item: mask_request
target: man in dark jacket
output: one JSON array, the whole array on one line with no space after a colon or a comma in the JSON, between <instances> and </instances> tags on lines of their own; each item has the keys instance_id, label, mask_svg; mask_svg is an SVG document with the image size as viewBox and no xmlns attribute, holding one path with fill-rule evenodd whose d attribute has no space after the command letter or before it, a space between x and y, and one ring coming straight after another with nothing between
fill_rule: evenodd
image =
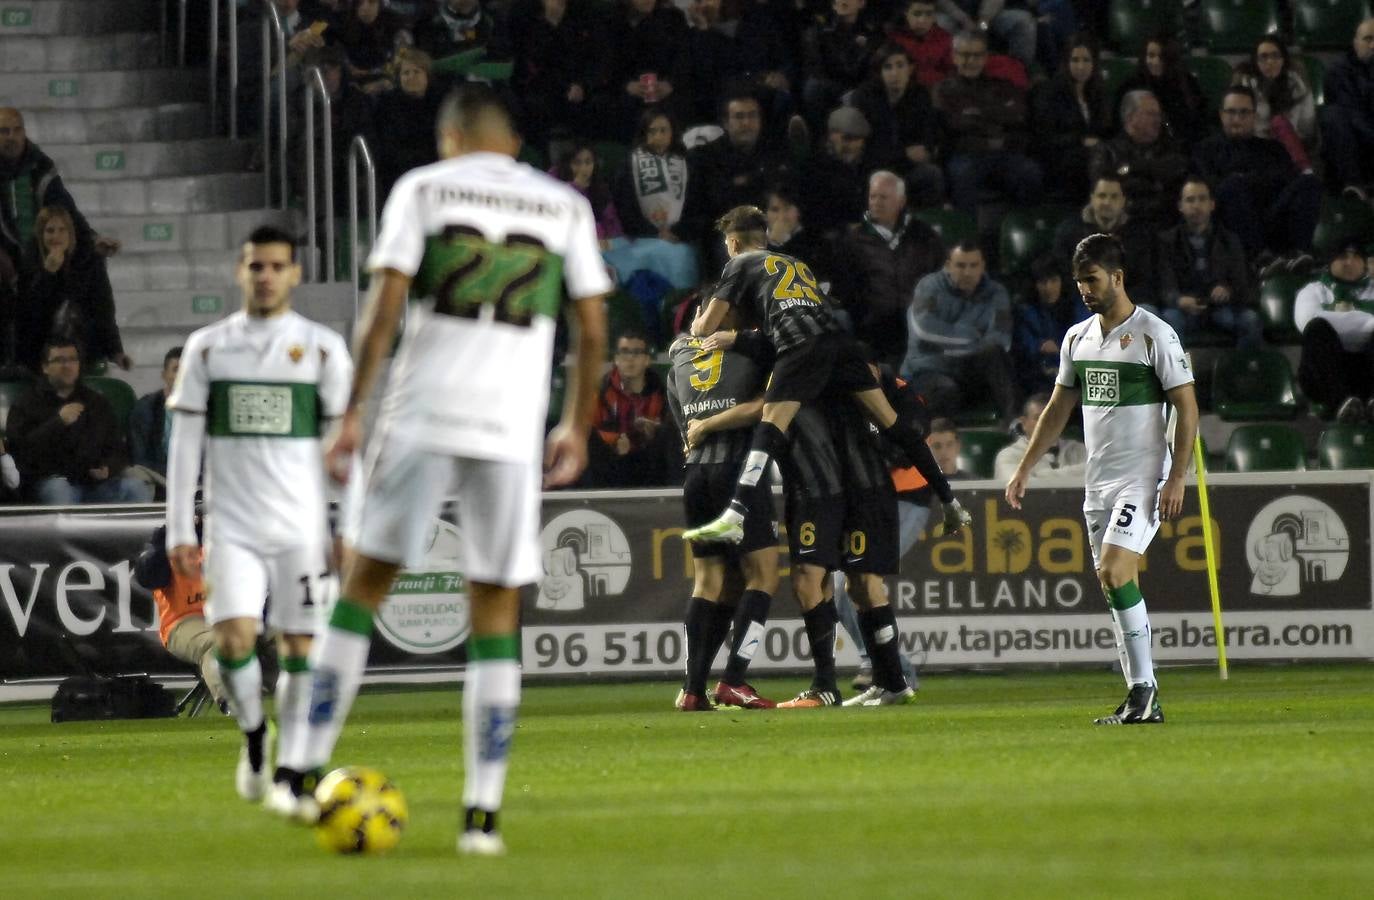
<instances>
[{"instance_id":1,"label":"man in dark jacket","mask_svg":"<svg viewBox=\"0 0 1374 900\"><path fill-rule=\"evenodd\" d=\"M919 278L942 267L946 251L938 235L926 224L914 218L906 208L904 181L892 172L881 170L869 177L868 209L862 220L839 241L838 258L844 261L843 273L836 271L834 295L842 302L851 319L856 335L871 346L881 363L897 364L906 350L905 312Z\"/></svg>"},{"instance_id":2,"label":"man in dark jacket","mask_svg":"<svg viewBox=\"0 0 1374 900\"><path fill-rule=\"evenodd\" d=\"M731 92L723 105L725 134L689 152L689 160L701 191L701 208L706 218L712 219L739 205L763 205L767 189L787 170L786 160L768 147L762 138L763 110L758 98L749 91Z\"/></svg>"},{"instance_id":3,"label":"man in dark jacket","mask_svg":"<svg viewBox=\"0 0 1374 900\"><path fill-rule=\"evenodd\" d=\"M1123 132L1110 140L1097 144L1092 153L1089 172L1091 180L1110 173L1121 177L1128 203L1128 211L1136 222L1154 228L1166 227L1174 223L1173 201L1188 169L1188 160L1173 141L1163 134L1163 111L1158 99L1149 90L1130 91L1122 98L1120 113Z\"/></svg>"},{"instance_id":4,"label":"man in dark jacket","mask_svg":"<svg viewBox=\"0 0 1374 900\"><path fill-rule=\"evenodd\" d=\"M1374 181L1374 19L1367 19L1358 26L1350 50L1339 60L1330 65L1323 82L1324 104L1319 110L1324 154L1334 181L1341 186L1365 186Z\"/></svg>"},{"instance_id":5,"label":"man in dark jacket","mask_svg":"<svg viewBox=\"0 0 1374 900\"><path fill-rule=\"evenodd\" d=\"M74 200L65 187L53 161L27 138L23 116L19 110L11 107L0 107L0 280L9 283L15 280L22 250L31 241L37 212L45 206L62 206L70 212L75 226L78 246L92 247L103 256L112 256L121 246L116 239L97 236L77 208Z\"/></svg>"},{"instance_id":6,"label":"man in dark jacket","mask_svg":"<svg viewBox=\"0 0 1374 900\"><path fill-rule=\"evenodd\" d=\"M165 406L176 380L183 348L177 345L166 352L161 373L162 389L139 397L130 414L129 429L131 463L166 477L167 453L170 435L170 420Z\"/></svg>"},{"instance_id":7,"label":"man in dark jacket","mask_svg":"<svg viewBox=\"0 0 1374 900\"><path fill-rule=\"evenodd\" d=\"M1072 284L1072 257L1079 242L1091 234L1104 233L1114 235L1120 239L1126 254L1127 290L1136 302L1150 307L1154 304L1156 287L1153 283L1156 231L1147 225L1137 222L1128 211L1123 177L1114 173L1106 173L1095 179L1087 203L1078 214L1061 221L1055 231L1052 247L1052 255L1065 282Z\"/></svg>"},{"instance_id":8,"label":"man in dark jacket","mask_svg":"<svg viewBox=\"0 0 1374 900\"><path fill-rule=\"evenodd\" d=\"M1262 323L1254 305L1254 296L1244 250L1236 235L1212 219L1215 206L1208 184L1202 178L1194 177L1185 182L1178 202L1183 223L1160 233L1158 246L1159 300L1162 316L1174 329L1186 345L1190 335L1206 325L1233 334L1240 349L1255 349L1262 341Z\"/></svg>"},{"instance_id":9,"label":"man in dark jacket","mask_svg":"<svg viewBox=\"0 0 1374 900\"><path fill-rule=\"evenodd\" d=\"M979 189L990 187L1008 196L1018 205L1029 205L1040 201L1043 179L1039 166L1026 155L1027 106L1024 93L1009 83L989 76L984 71L987 58L987 38L980 33L965 33L954 39L955 74L937 85L934 91L934 107L939 111L949 142L947 164L948 192L954 207L975 216Z\"/></svg>"},{"instance_id":10,"label":"man in dark jacket","mask_svg":"<svg viewBox=\"0 0 1374 900\"><path fill-rule=\"evenodd\" d=\"M28 498L45 505L70 505L82 503L146 503L152 500L152 489L147 483L124 476L126 457L124 438L109 402L100 394L80 382L80 357L76 345L56 338L43 347L43 378L11 408L6 428Z\"/></svg>"},{"instance_id":11,"label":"man in dark jacket","mask_svg":"<svg viewBox=\"0 0 1374 900\"><path fill-rule=\"evenodd\" d=\"M1220 113L1222 133L1200 143L1194 150L1194 169L1217 187L1218 216L1223 224L1238 236L1252 260L1266 250L1277 255L1310 250L1321 206L1322 184L1313 173L1300 174L1280 142L1254 135L1256 100L1251 88L1234 84L1224 93Z\"/></svg>"},{"instance_id":12,"label":"man in dark jacket","mask_svg":"<svg viewBox=\"0 0 1374 900\"><path fill-rule=\"evenodd\" d=\"M791 186L780 185L769 191L765 212L768 222L768 249L801 260L807 264L823 287L830 291L836 269L832 243L806 222L803 218L798 191Z\"/></svg>"},{"instance_id":13,"label":"man in dark jacket","mask_svg":"<svg viewBox=\"0 0 1374 900\"><path fill-rule=\"evenodd\" d=\"M858 109L845 106L833 110L827 120L827 135L822 147L803 167L799 183L805 185L804 199L807 221L821 233L830 234L860 220L866 207L868 174L871 170L866 149L871 126Z\"/></svg>"}]
</instances>

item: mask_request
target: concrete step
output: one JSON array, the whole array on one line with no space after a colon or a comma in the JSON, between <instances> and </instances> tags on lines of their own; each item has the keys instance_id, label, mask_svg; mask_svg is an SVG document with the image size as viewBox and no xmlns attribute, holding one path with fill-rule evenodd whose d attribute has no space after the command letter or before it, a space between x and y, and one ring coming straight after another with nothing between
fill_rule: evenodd
<instances>
[{"instance_id":1,"label":"concrete step","mask_svg":"<svg viewBox=\"0 0 1374 900\"><path fill-rule=\"evenodd\" d=\"M202 138L209 136L207 103L171 103L146 106L129 106L104 109L31 109L23 106L27 136L42 147L52 144L79 144L131 142L180 141Z\"/></svg>"},{"instance_id":2,"label":"concrete step","mask_svg":"<svg viewBox=\"0 0 1374 900\"><path fill-rule=\"evenodd\" d=\"M162 253L178 251L210 251L237 252L240 242L257 226L271 224L293 233L304 233L304 215L293 210L249 209L232 212L211 212L174 215L106 216L90 218L91 224L99 234L118 238L123 244L120 256L130 253Z\"/></svg>"},{"instance_id":3,"label":"concrete step","mask_svg":"<svg viewBox=\"0 0 1374 900\"><path fill-rule=\"evenodd\" d=\"M236 250L228 249L151 253L121 253L107 260L107 269L111 283L115 290L117 309L125 309L124 292L139 292L176 290L197 296L210 292L234 289L234 275L237 258ZM352 315L352 285L327 285L347 294L348 315Z\"/></svg>"},{"instance_id":4,"label":"concrete step","mask_svg":"<svg viewBox=\"0 0 1374 900\"><path fill-rule=\"evenodd\" d=\"M0 36L51 35L93 35L117 31L144 30L156 31L159 27L160 11L157 3L128 0L5 0L0 7Z\"/></svg>"},{"instance_id":5,"label":"concrete step","mask_svg":"<svg viewBox=\"0 0 1374 900\"><path fill-rule=\"evenodd\" d=\"M250 142L208 138L199 140L154 142L99 142L87 144L41 144L42 150L55 161L64 179L87 180L119 180L129 178L202 174L229 171L243 172L248 168L254 148Z\"/></svg>"},{"instance_id":6,"label":"concrete step","mask_svg":"<svg viewBox=\"0 0 1374 900\"><path fill-rule=\"evenodd\" d=\"M207 75L203 71L172 68L158 68L134 71L79 71L12 73L0 80L0 106L13 106L26 110L46 109L96 109L195 101L207 98Z\"/></svg>"},{"instance_id":7,"label":"concrete step","mask_svg":"<svg viewBox=\"0 0 1374 900\"><path fill-rule=\"evenodd\" d=\"M9 36L12 32L0 30L0 72L11 73L24 72L76 71L150 69L161 64L161 49L158 35L153 32L120 32L96 35L63 35Z\"/></svg>"},{"instance_id":8,"label":"concrete step","mask_svg":"<svg viewBox=\"0 0 1374 900\"><path fill-rule=\"evenodd\" d=\"M219 319L241 307L241 295L238 287L231 282L192 289L131 290L118 292L116 299L116 319L123 333L129 329L162 329L185 333ZM293 290L293 308L303 315L316 321L346 323L353 317L353 302L350 285L303 285Z\"/></svg>"},{"instance_id":9,"label":"concrete step","mask_svg":"<svg viewBox=\"0 0 1374 900\"><path fill-rule=\"evenodd\" d=\"M104 217L191 213L253 209L263 202L263 183L261 174L247 173L221 173L198 176L177 176L165 178L132 178L119 181L97 180L64 180L82 212L89 217Z\"/></svg>"}]
</instances>

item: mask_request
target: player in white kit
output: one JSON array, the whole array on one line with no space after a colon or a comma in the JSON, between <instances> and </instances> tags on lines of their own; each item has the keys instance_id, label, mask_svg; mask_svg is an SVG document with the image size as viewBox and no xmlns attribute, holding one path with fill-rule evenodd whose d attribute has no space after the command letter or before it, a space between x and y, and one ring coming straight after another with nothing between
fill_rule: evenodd
<instances>
[{"instance_id":1,"label":"player in white kit","mask_svg":"<svg viewBox=\"0 0 1374 900\"><path fill-rule=\"evenodd\" d=\"M1110 607L1120 662L1128 685L1127 696L1114 713L1094 720L1103 725L1161 723L1164 719L1153 668L1149 620L1138 582L1139 561L1157 530L1160 519L1178 518L1183 508L1184 481L1199 420L1192 375L1177 333L1162 319L1132 304L1124 289L1123 250L1118 238L1098 233L1079 242L1073 258L1074 276L1091 317L1071 327L1061 345L1061 360L1055 388L1005 493L1008 504L1019 510L1032 469L1039 457L1056 442L1077 402L1083 402L1085 441L1088 451L1084 512L1095 566ZM1177 414L1172 452L1166 439L1167 403Z\"/></svg>"},{"instance_id":2,"label":"player in white kit","mask_svg":"<svg viewBox=\"0 0 1374 900\"><path fill-rule=\"evenodd\" d=\"M572 188L512 159L520 146L507 109L491 89L468 84L444 100L438 124L441 162L408 172L393 189L369 263L375 286L356 341L357 369L346 410L328 446L328 461L336 476L362 438L360 407L389 348L408 293L425 302L412 307L367 452L367 484L341 596L313 656L311 765L326 764L358 689L370 642L373 619L401 565L419 561L427 533L445 498L455 493L472 618L463 701L465 822L459 852L491 855L505 852L497 821L520 696L518 588L543 574L538 544L541 461L545 487L571 483L586 465L586 445L605 346L604 294L611 290L588 202ZM566 289L577 355L560 424L543 440L555 325Z\"/></svg>"},{"instance_id":3,"label":"player in white kit","mask_svg":"<svg viewBox=\"0 0 1374 900\"><path fill-rule=\"evenodd\" d=\"M243 309L192 334L185 346L178 376L167 405L172 414L167 485L167 547L171 564L185 577L200 574L201 553L193 522L194 499L203 456L205 465L204 576L207 590L206 617L214 629L217 659L234 716L246 736L235 775L238 793L249 801L268 800L269 807L285 815L298 814L294 803L281 806L269 762L262 698L262 671L254 649L269 594L268 624L277 631L281 670L277 685L278 765L298 767L305 748L310 680L307 661L312 638L322 624L321 610L334 593L323 450L320 434L332 418L342 415L353 370L342 336L291 310L291 291L302 278L293 237L274 227L255 229L242 247L236 275L243 297Z\"/></svg>"}]
</instances>

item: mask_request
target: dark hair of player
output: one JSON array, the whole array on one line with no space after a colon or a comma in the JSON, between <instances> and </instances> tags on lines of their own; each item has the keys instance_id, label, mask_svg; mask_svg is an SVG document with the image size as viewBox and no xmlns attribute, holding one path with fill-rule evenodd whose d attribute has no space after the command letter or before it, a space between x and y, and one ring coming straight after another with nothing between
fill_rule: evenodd
<instances>
[{"instance_id":1,"label":"dark hair of player","mask_svg":"<svg viewBox=\"0 0 1374 900\"><path fill-rule=\"evenodd\" d=\"M290 247L290 256L292 263L296 262L297 256L297 240L295 236L284 230L275 226L264 225L256 228L250 233L244 242L245 246L250 245L260 246L274 244L284 244Z\"/></svg>"},{"instance_id":2,"label":"dark hair of player","mask_svg":"<svg viewBox=\"0 0 1374 900\"><path fill-rule=\"evenodd\" d=\"M1098 233L1088 236L1078 243L1072 258L1072 267L1075 274L1080 275L1096 266L1107 272L1124 271L1124 249L1120 240L1114 235Z\"/></svg>"},{"instance_id":3,"label":"dark hair of player","mask_svg":"<svg viewBox=\"0 0 1374 900\"><path fill-rule=\"evenodd\" d=\"M737 237L742 245L761 247L766 244L767 222L765 214L757 207L749 205L734 207L716 222L716 229L724 235Z\"/></svg>"},{"instance_id":4,"label":"dark hair of player","mask_svg":"<svg viewBox=\"0 0 1374 900\"><path fill-rule=\"evenodd\" d=\"M488 85L470 82L452 90L442 102L437 119L437 127L441 130L448 129L467 132L474 130L484 118L495 116L509 129L514 130L514 121L509 105L502 96Z\"/></svg>"}]
</instances>

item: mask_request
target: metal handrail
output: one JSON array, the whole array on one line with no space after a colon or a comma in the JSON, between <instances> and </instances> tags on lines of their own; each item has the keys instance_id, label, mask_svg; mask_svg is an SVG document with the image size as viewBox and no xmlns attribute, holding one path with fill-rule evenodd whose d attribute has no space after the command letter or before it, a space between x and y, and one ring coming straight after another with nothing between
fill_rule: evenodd
<instances>
[{"instance_id":1,"label":"metal handrail","mask_svg":"<svg viewBox=\"0 0 1374 900\"><path fill-rule=\"evenodd\" d=\"M269 142L271 137L272 49L277 49L279 72L277 89L278 101L277 167L279 174L279 208L286 208L288 196L287 167L287 60L285 32L280 15L273 3L265 1L262 5L264 12L262 30L262 100L261 133L264 146L263 160L265 207L272 207L272 166Z\"/></svg>"},{"instance_id":2,"label":"metal handrail","mask_svg":"<svg viewBox=\"0 0 1374 900\"><path fill-rule=\"evenodd\" d=\"M217 52L219 44L219 0L209 0L209 44L208 61L209 109L210 130L212 135L219 134L219 121L218 117L219 105ZM231 9L236 5L235 0L228 0L228 4ZM182 0L183 11L186 0Z\"/></svg>"},{"instance_id":3,"label":"metal handrail","mask_svg":"<svg viewBox=\"0 0 1374 900\"><path fill-rule=\"evenodd\" d=\"M377 233L377 211L376 168L368 145L363 135L356 135L349 148L348 169L348 183L350 238L350 264L354 298L355 322L360 319L362 262L359 257L359 203L358 164L361 159L366 176L368 211L368 247L375 245Z\"/></svg>"},{"instance_id":4,"label":"metal handrail","mask_svg":"<svg viewBox=\"0 0 1374 900\"><path fill-rule=\"evenodd\" d=\"M179 17L178 40L177 45L178 49L177 62L179 68L184 68L186 61L186 44L187 0L179 0Z\"/></svg>"},{"instance_id":5,"label":"metal handrail","mask_svg":"<svg viewBox=\"0 0 1374 900\"><path fill-rule=\"evenodd\" d=\"M335 272L335 235L332 158L332 104L320 67L311 67L306 73L305 141L307 238L310 266L310 281L319 281L318 227L316 214L317 200L315 126L315 105L318 98L322 112L322 135L324 166L325 237L326 281L332 280Z\"/></svg>"},{"instance_id":6,"label":"metal handrail","mask_svg":"<svg viewBox=\"0 0 1374 900\"><path fill-rule=\"evenodd\" d=\"M228 18L227 24L229 49L228 56L228 83L229 137L236 140L238 136L238 97L239 75L237 11L238 3L234 0L229 0L227 12ZM216 71L217 45L212 44L211 53L211 66L212 72Z\"/></svg>"}]
</instances>

